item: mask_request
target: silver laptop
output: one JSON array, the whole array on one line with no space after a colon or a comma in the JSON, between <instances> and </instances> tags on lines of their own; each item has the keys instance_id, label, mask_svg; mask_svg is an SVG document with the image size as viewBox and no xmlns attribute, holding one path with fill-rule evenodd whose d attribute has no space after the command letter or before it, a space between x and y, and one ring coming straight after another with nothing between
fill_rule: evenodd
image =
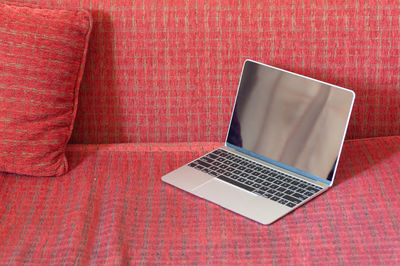
<instances>
[{"instance_id":1,"label":"silver laptop","mask_svg":"<svg viewBox=\"0 0 400 266\"><path fill-rule=\"evenodd\" d=\"M263 224L270 224L322 193L332 186L355 95L353 91L247 59L244 63L226 140L225 145L177 169L162 177L163 181L253 220Z\"/></svg>"}]
</instances>

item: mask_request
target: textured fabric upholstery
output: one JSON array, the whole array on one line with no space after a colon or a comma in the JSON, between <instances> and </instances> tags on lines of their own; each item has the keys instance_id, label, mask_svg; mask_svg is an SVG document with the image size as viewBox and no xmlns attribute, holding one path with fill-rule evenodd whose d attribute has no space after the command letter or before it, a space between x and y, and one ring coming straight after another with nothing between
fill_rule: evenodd
<instances>
[{"instance_id":1,"label":"textured fabric upholstery","mask_svg":"<svg viewBox=\"0 0 400 266\"><path fill-rule=\"evenodd\" d=\"M83 74L91 26L91 15L86 11L75 11L55 10L8 5L0 3L0 171L29 175L51 176L64 174L67 170L68 166L65 154L65 149L72 133L78 102L79 87Z\"/></svg>"},{"instance_id":2,"label":"textured fabric upholstery","mask_svg":"<svg viewBox=\"0 0 400 266\"><path fill-rule=\"evenodd\" d=\"M188 0L167 1L99 0L68 1L52 0L28 0L32 4L69 8L82 7L91 10L94 21L87 66L83 82L75 130L71 140L75 143L163 142L224 141L243 60L249 58L303 74L355 90L357 96L353 116L349 127L348 138L356 138L400 134L400 80L399 44L400 28L399 23L400 7L396 1L314 1L308 0L303 2L274 0L266 1L210 1Z\"/></svg>"},{"instance_id":3,"label":"textured fabric upholstery","mask_svg":"<svg viewBox=\"0 0 400 266\"><path fill-rule=\"evenodd\" d=\"M335 186L314 200L270 226L263 226L161 182L160 176L203 153L217 147L216 143L166 145L162 144L78 145L69 146L68 153L72 169L67 175L57 178L30 178L7 174L0 175L0 241L2 248L0 255L0 264L26 263L96 265L127 264L160 264L164 265L203 264L295 264L340 264L383 265L400 263L399 197L400 137L389 137L346 142Z\"/></svg>"}]
</instances>

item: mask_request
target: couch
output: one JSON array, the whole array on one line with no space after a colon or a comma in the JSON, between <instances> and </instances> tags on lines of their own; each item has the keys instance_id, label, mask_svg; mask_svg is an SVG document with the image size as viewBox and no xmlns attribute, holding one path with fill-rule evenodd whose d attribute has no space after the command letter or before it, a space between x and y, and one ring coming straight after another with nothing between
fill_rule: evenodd
<instances>
[{"instance_id":1,"label":"couch","mask_svg":"<svg viewBox=\"0 0 400 266\"><path fill-rule=\"evenodd\" d=\"M54 8L85 8L92 14L93 24L85 71L80 89L78 110L73 133L66 152L69 165L69 172L59 177L35 177L0 172L0 264L76 264L143 264L180 265L184 264L343 265L400 265L400 44L399 4L394 1L227 1L170 1L20 0L15 2ZM249 58L354 90L357 96L333 188L270 226L263 226L161 182L162 175L221 145L224 141L243 61Z\"/></svg>"}]
</instances>

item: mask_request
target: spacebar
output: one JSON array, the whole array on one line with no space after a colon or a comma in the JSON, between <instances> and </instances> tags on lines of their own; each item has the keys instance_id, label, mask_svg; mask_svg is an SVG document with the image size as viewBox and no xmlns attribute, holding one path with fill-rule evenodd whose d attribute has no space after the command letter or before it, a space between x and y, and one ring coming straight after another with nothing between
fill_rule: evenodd
<instances>
[{"instance_id":1,"label":"spacebar","mask_svg":"<svg viewBox=\"0 0 400 266\"><path fill-rule=\"evenodd\" d=\"M253 192L255 189L252 187L248 186L244 184L228 178L224 176L220 175L221 176L217 176L217 178L234 185L244 189L248 191Z\"/></svg>"}]
</instances>

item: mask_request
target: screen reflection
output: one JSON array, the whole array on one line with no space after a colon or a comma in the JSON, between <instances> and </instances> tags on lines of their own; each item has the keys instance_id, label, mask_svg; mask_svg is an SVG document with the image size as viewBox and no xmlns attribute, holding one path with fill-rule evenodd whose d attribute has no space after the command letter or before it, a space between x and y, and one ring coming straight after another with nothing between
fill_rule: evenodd
<instances>
[{"instance_id":1,"label":"screen reflection","mask_svg":"<svg viewBox=\"0 0 400 266\"><path fill-rule=\"evenodd\" d=\"M251 61L246 61L244 67L235 106L227 139L228 143L315 176L325 179L331 180L334 172L343 137L352 105L354 94L350 91L277 69Z\"/></svg>"}]
</instances>

